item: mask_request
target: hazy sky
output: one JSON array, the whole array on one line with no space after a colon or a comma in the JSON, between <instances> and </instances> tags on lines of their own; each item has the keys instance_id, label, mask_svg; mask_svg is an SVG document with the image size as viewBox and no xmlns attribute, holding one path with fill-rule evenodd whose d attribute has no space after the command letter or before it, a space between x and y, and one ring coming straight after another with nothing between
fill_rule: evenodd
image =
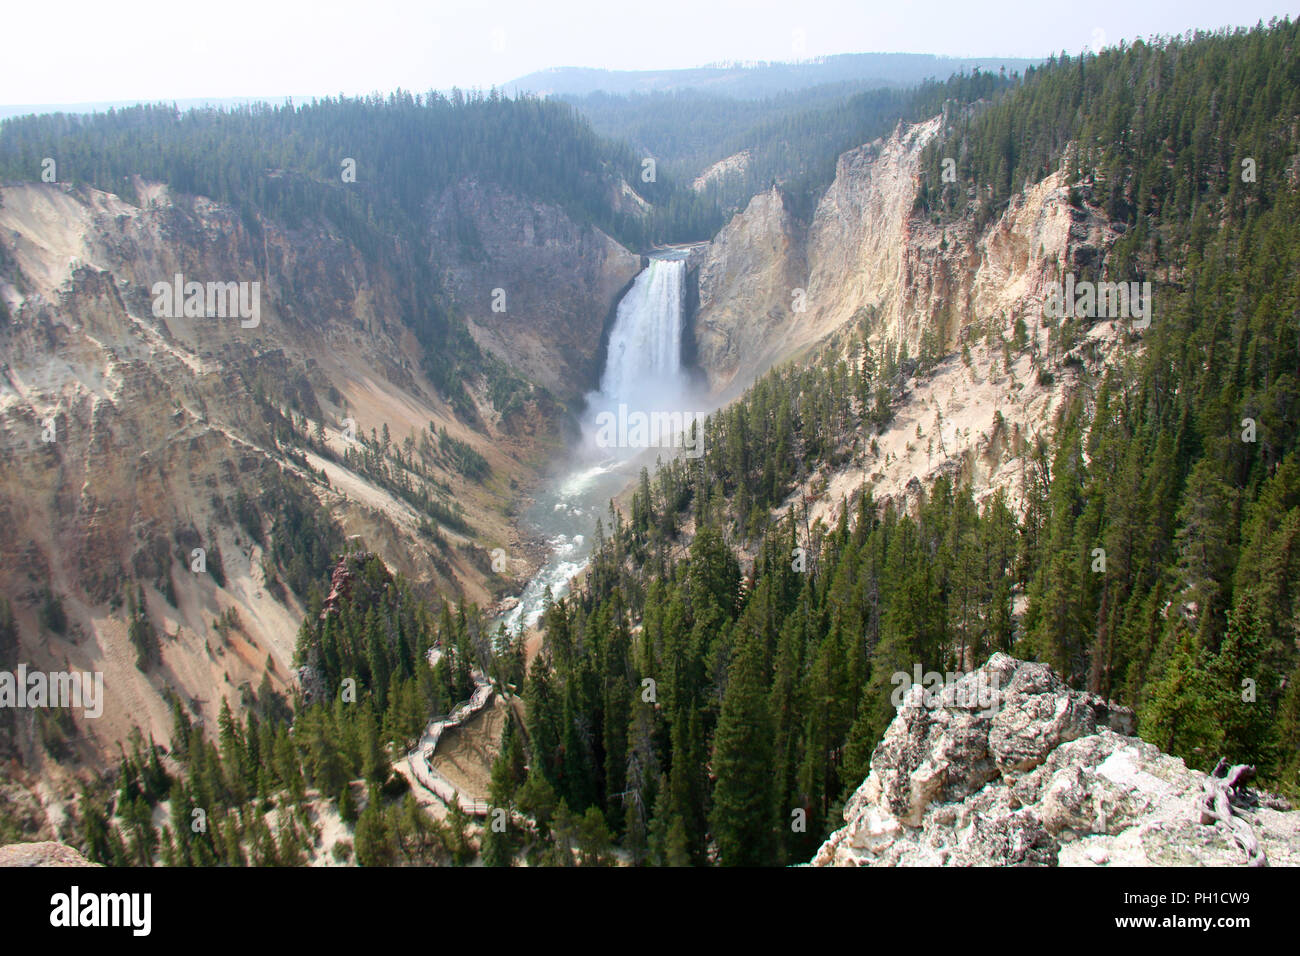
<instances>
[{"instance_id":1,"label":"hazy sky","mask_svg":"<svg viewBox=\"0 0 1300 956\"><path fill-rule=\"evenodd\" d=\"M419 92L432 88L487 87L548 66L586 66L625 69L689 67L720 61L801 59L842 52L920 52L953 55L1039 57L1064 49L1076 52L1100 38L1106 46L1127 39L1298 16L1300 3L1278 0L1093 0L1085 5L1066 0L548 0L300 0L216 0L199 4L182 0L61 0L57 3L9 3L0 18L6 38L0 62L0 105L213 97L354 94L403 88Z\"/></svg>"}]
</instances>

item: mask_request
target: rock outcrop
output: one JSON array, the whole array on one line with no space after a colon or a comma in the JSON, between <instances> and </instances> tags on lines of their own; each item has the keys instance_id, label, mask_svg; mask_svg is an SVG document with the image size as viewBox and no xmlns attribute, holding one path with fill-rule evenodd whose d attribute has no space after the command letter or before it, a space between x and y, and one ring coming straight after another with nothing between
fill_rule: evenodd
<instances>
[{"instance_id":1,"label":"rock outcrop","mask_svg":"<svg viewBox=\"0 0 1300 956\"><path fill-rule=\"evenodd\" d=\"M1014 195L1000 214L983 223L972 215L946 223L916 207L924 150L956 117L946 114L915 125L901 124L891 135L841 154L835 177L806 223L794 214L779 185L756 196L700 253L699 306L694 322L698 364L717 402L729 401L772 365L801 358L824 344L840 348L847 362L861 361L864 336L876 361L904 347L911 360L902 364L905 381L890 422L872 434L859 434L857 453L843 469L819 476L793 496L814 502L810 518L834 524L843 500L867 485L876 499L910 500L941 473L970 486L980 501L1002 489L1015 510L1025 504L1025 456L1039 434L1048 432L1081 383L1142 347L1122 320L1102 320L1072 329L1065 348L1042 304L1064 272L1103 267L1119 233L1093 201L1090 183L1070 184L1063 169L1051 172Z\"/></svg>"},{"instance_id":2,"label":"rock outcrop","mask_svg":"<svg viewBox=\"0 0 1300 956\"><path fill-rule=\"evenodd\" d=\"M691 187L694 192L702 192L712 186L721 184L732 178L743 176L751 164L752 156L750 150L746 149L722 159L707 168L693 180Z\"/></svg>"},{"instance_id":3,"label":"rock outcrop","mask_svg":"<svg viewBox=\"0 0 1300 956\"><path fill-rule=\"evenodd\" d=\"M1245 865L1246 857L1227 827L1202 825L1199 811L1206 776L1135 736L1132 711L1066 687L1048 666L996 654L983 667L964 676L925 706L920 688L914 687L873 754L869 775L844 808L845 827L832 834L812 860L815 866L879 866L1134 865L1138 866ZM1300 814L1276 797L1263 795L1259 808L1247 817L1270 865L1300 865Z\"/></svg>"},{"instance_id":4,"label":"rock outcrop","mask_svg":"<svg viewBox=\"0 0 1300 956\"><path fill-rule=\"evenodd\" d=\"M794 290L804 286L807 272L800 233L781 191L775 187L752 198L745 210L732 219L703 253L699 269L699 308L695 324L697 360L717 391L729 384L745 385L776 359L788 353Z\"/></svg>"},{"instance_id":5,"label":"rock outcrop","mask_svg":"<svg viewBox=\"0 0 1300 956\"><path fill-rule=\"evenodd\" d=\"M794 219L779 186L758 195L710 242L700 274L700 305L697 327L699 361L715 392L731 394L776 361L785 360L863 314L874 315L872 335L878 342L904 343L915 357L927 340L942 353L959 347L964 331L974 323L992 323L1009 335L1017 318L1032 326L1039 322L1046 285L1070 268L1101 265L1118 234L1095 207L1083 202L1073 206L1065 173L1056 171L1016 194L1001 215L981 227L969 218L939 225L915 208L923 151L943 130L944 117L898 127L892 135L841 154L834 177L807 224Z\"/></svg>"}]
</instances>

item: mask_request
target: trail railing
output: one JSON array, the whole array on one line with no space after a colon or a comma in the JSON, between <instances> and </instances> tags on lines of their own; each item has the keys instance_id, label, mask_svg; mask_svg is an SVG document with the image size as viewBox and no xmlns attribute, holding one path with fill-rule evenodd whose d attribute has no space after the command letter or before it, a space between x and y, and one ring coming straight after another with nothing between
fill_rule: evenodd
<instances>
[{"instance_id":1,"label":"trail railing","mask_svg":"<svg viewBox=\"0 0 1300 956\"><path fill-rule=\"evenodd\" d=\"M431 766L431 762L444 731L462 725L485 707L493 698L494 688L485 675L473 670L470 674L476 686L469 700L456 706L449 715L432 719L416 746L408 755L410 766L417 781L449 807L454 805L473 816L486 817L490 810L485 801L471 801L464 798L453 784Z\"/></svg>"}]
</instances>

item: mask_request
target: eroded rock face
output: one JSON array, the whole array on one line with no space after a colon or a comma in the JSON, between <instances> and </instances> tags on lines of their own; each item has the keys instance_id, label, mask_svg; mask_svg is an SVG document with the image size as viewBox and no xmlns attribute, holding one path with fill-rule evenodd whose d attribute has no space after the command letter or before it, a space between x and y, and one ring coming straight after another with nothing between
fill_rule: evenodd
<instances>
[{"instance_id":1,"label":"eroded rock face","mask_svg":"<svg viewBox=\"0 0 1300 956\"><path fill-rule=\"evenodd\" d=\"M429 230L437 261L432 263L479 345L497 354L507 365L561 395L574 398L598 382L602 327L608 314L642 266L641 258L594 226L576 222L559 207L517 196L491 185L465 179L431 200ZM499 288L505 298L493 298Z\"/></svg>"},{"instance_id":2,"label":"eroded rock face","mask_svg":"<svg viewBox=\"0 0 1300 956\"><path fill-rule=\"evenodd\" d=\"M908 697L872 756L870 774L845 807L846 826L832 834L814 858L813 865L868 866L908 865L1243 865L1246 858L1226 831L1199 824L1197 805L1205 776L1133 735L1133 712L1065 686L1049 667L996 654L982 668L968 675L927 708L917 692ZM1271 865L1300 865L1300 815L1272 798L1251 820ZM964 691L963 684L997 688L995 705Z\"/></svg>"},{"instance_id":3,"label":"eroded rock face","mask_svg":"<svg viewBox=\"0 0 1300 956\"><path fill-rule=\"evenodd\" d=\"M1103 264L1119 233L1093 204L1072 205L1066 175L1059 170L1022 189L999 217L979 227L969 218L939 225L915 209L923 151L943 131L943 116L922 123L899 126L892 135L842 153L837 162L836 174L806 225L791 216L779 186L758 195L710 242L700 274L700 306L697 328L699 362L715 392L728 394L746 384L772 364L784 360L861 316L874 315L870 333L877 342L905 343L914 357L927 339L943 352L959 348L963 331L973 323L994 323L1010 336L1016 319L1037 324L1048 284L1059 280L1062 272Z\"/></svg>"},{"instance_id":4,"label":"eroded rock face","mask_svg":"<svg viewBox=\"0 0 1300 956\"><path fill-rule=\"evenodd\" d=\"M738 386L747 384L759 370L786 353L794 311L794 290L807 286L807 271L801 233L780 190L774 187L753 197L744 211L735 217L704 250L699 271L699 308L695 328L699 362L714 387L719 390L734 382Z\"/></svg>"},{"instance_id":5,"label":"eroded rock face","mask_svg":"<svg viewBox=\"0 0 1300 956\"><path fill-rule=\"evenodd\" d=\"M1108 221L1087 183L1070 184L1064 170L1053 171L1013 196L1001 214L985 222L972 215L945 222L915 206L925 148L957 118L940 116L914 125L900 124L891 135L841 154L835 176L811 216L793 215L778 186L758 195L701 251L699 307L692 324L698 364L716 400L729 401L771 366L800 358L827 342L851 365L862 358L857 336L865 335L873 362L904 345L909 355L948 356L934 364L902 363L903 386L892 407L893 419L878 430L863 429L854 464L828 476L825 496L810 483L795 496L812 502L814 520L838 521L838 503L869 483L876 501L915 502L922 488L942 473L958 484L969 483L978 501L1003 490L1012 508L1022 509L1026 498L1024 457L1036 434L1048 434L1084 376L1104 376L1105 366L1123 361L1142 345L1122 319L1093 322L1069 353L1046 361L1054 322L1041 314L1044 300L1082 262L1104 267L1121 229ZM929 437L915 440L920 427Z\"/></svg>"}]
</instances>

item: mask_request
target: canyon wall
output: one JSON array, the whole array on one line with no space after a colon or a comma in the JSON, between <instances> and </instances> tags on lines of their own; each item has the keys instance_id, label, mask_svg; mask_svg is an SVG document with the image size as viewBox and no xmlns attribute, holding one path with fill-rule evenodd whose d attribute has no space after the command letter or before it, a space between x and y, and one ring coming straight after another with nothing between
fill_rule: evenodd
<instances>
[{"instance_id":1,"label":"canyon wall","mask_svg":"<svg viewBox=\"0 0 1300 956\"><path fill-rule=\"evenodd\" d=\"M944 470L971 480L979 497L1004 487L1015 504L1024 486L1024 452L1074 392L1082 371L1095 372L1127 343L1128 328L1100 320L1085 330L1081 344L1054 354L1048 347L1050 322L1041 315L1046 289L1080 264L1101 265L1118 232L1086 201L1073 206L1063 172L1057 171L1018 193L1001 214L979 229L970 218L944 224L915 208L923 150L941 132L944 116L914 125L900 125L890 137L848 151L839 158L835 177L806 224L793 217L778 186L758 196L724 228L702 254L696 334L698 363L718 399L733 398L772 364L798 358L839 331L862 326L876 358L902 344L913 360L928 350L933 365L914 376L915 361L904 369L908 379L893 421L873 437L877 451L860 457L840 472L819 476L827 490L813 494L816 515L834 517L841 497L869 483L877 497L914 495L927 479ZM1017 322L1024 322L1023 343L1008 351L1002 344L1017 339ZM848 361L861 357L850 339L842 339Z\"/></svg>"},{"instance_id":2,"label":"canyon wall","mask_svg":"<svg viewBox=\"0 0 1300 956\"><path fill-rule=\"evenodd\" d=\"M479 345L501 358L506 365L567 399L577 398L598 382L602 326L612 304L641 268L641 258L592 225L577 223L561 208L507 193L497 187L466 180L444 191L430 202L429 228L434 250L433 267Z\"/></svg>"},{"instance_id":3,"label":"canyon wall","mask_svg":"<svg viewBox=\"0 0 1300 956\"><path fill-rule=\"evenodd\" d=\"M967 219L940 226L915 210L922 151L940 133L943 116L915 125L902 125L889 137L846 152L839 158L835 177L806 225L795 221L778 186L758 196L722 230L708 247L700 272L699 359L715 391L733 390L773 362L786 358L870 309L878 313L876 340L906 343L915 357L927 332L934 334L941 349L957 348L964 330L976 320L995 319L1009 329L1017 316L1037 323L1045 287L1082 248L1104 251L1117 235L1093 207L1072 208L1063 174L1058 172L1023 190L1001 215L980 231Z\"/></svg>"},{"instance_id":4,"label":"canyon wall","mask_svg":"<svg viewBox=\"0 0 1300 956\"><path fill-rule=\"evenodd\" d=\"M520 483L535 475L559 439L556 407L539 393L503 421L481 379L466 382L470 410L446 402L421 370L422 347L403 320L413 278L386 255L371 260L326 226L285 227L198 197L174 195L164 186L137 182L138 205L88 187L21 183L0 188L0 574L20 627L20 658L32 668L98 671L105 675L104 716L79 722L67 745L92 762L111 754L133 725L166 741L172 724L165 692L174 690L194 715L213 722L224 696L245 704L264 680L279 693L291 690L297 629L306 608L271 548L304 533L292 525L326 513L338 527L337 545L370 547L423 591L488 603L531 570L511 519ZM593 228L576 226L558 209L463 184L429 205L430 247L453 314L464 314L487 348L568 396L580 393L596 359L603 320L640 260ZM260 282L260 321L248 328L237 318L155 316L153 286L179 273L192 282ZM128 633L129 605L139 585L160 647L158 662L141 668ZM440 521L436 533L395 484L426 486L447 508L461 508L464 528ZM385 483L345 459L363 450L353 438L377 436L386 429L392 440ZM482 455L488 474L468 478L439 446L440 430ZM25 763L40 762L42 729L28 718L19 743ZM497 284L507 286L509 312L480 311ZM507 548L508 575L492 573L488 550ZM61 600L66 623L41 612ZM194 549L204 550L204 571L191 570ZM325 447L314 449L301 440L303 427ZM289 438L285 418L296 419L300 434Z\"/></svg>"}]
</instances>

